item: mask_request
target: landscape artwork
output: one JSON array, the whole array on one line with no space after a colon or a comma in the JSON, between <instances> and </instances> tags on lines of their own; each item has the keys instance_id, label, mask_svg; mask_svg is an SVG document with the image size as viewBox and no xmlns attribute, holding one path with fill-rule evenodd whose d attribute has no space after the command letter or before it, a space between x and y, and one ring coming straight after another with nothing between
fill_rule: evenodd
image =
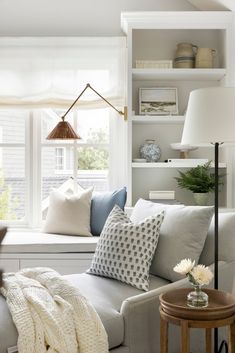
<instances>
[{"instance_id":1,"label":"landscape artwork","mask_svg":"<svg viewBox=\"0 0 235 353\"><path fill-rule=\"evenodd\" d=\"M158 88L139 88L139 111L140 115L178 115L178 107L177 88L160 87Z\"/></svg>"}]
</instances>

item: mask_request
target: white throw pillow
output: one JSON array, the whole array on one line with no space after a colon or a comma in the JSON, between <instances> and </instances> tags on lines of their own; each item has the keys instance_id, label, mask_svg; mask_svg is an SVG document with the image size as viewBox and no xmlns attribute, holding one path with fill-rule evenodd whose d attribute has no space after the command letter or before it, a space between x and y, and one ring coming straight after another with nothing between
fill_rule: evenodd
<instances>
[{"instance_id":1,"label":"white throw pillow","mask_svg":"<svg viewBox=\"0 0 235 353\"><path fill-rule=\"evenodd\" d=\"M155 275L162 277L171 281L175 281L183 277L173 271L173 267L183 259L186 258L190 258L197 263L203 248L211 221L214 207L196 206L172 205L159 204L141 199L135 205L131 218L132 222L139 222L152 215L165 210L165 216L161 227L158 245L151 265L150 272Z\"/></svg>"},{"instance_id":2,"label":"white throw pillow","mask_svg":"<svg viewBox=\"0 0 235 353\"><path fill-rule=\"evenodd\" d=\"M43 228L43 232L50 233L73 235L84 236L92 236L90 229L90 210L91 200L93 188L90 188L75 195L67 195L56 190L51 192L49 200L49 206L45 224Z\"/></svg>"},{"instance_id":3,"label":"white throw pillow","mask_svg":"<svg viewBox=\"0 0 235 353\"><path fill-rule=\"evenodd\" d=\"M111 212L105 224L99 239L90 269L89 268L88 273L116 279L131 285L139 289L147 291L149 284L149 270L151 263L158 241L159 232L164 216L164 212L152 216L137 224L133 224L123 211L116 205Z\"/></svg>"}]
</instances>

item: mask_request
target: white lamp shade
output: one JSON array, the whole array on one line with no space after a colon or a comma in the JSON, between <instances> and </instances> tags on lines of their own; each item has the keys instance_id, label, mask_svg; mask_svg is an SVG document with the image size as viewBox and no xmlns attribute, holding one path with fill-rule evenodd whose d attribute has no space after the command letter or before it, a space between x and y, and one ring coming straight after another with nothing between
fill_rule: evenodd
<instances>
[{"instance_id":1,"label":"white lamp shade","mask_svg":"<svg viewBox=\"0 0 235 353\"><path fill-rule=\"evenodd\" d=\"M181 143L183 144L200 145L217 142L222 143L235 143L235 87L209 87L195 90L190 93Z\"/></svg>"}]
</instances>

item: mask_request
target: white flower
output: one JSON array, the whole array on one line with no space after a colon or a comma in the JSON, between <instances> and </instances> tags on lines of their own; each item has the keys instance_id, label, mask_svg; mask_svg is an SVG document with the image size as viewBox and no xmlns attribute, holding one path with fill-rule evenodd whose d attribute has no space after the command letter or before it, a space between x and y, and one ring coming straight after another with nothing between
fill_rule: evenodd
<instances>
[{"instance_id":1,"label":"white flower","mask_svg":"<svg viewBox=\"0 0 235 353\"><path fill-rule=\"evenodd\" d=\"M213 274L209 268L204 265L197 265L192 269L191 274L196 282L200 285L209 284L213 277Z\"/></svg>"},{"instance_id":2,"label":"white flower","mask_svg":"<svg viewBox=\"0 0 235 353\"><path fill-rule=\"evenodd\" d=\"M185 275L189 273L193 268L195 264L195 261L193 261L190 259L182 259L184 260L180 260L182 261L176 265L173 269L174 271L183 275Z\"/></svg>"}]
</instances>

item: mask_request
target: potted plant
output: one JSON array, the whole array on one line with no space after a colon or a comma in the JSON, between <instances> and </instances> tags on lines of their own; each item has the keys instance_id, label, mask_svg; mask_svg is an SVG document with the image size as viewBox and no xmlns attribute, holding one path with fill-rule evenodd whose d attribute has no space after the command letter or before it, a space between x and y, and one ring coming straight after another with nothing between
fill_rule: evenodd
<instances>
[{"instance_id":1,"label":"potted plant","mask_svg":"<svg viewBox=\"0 0 235 353\"><path fill-rule=\"evenodd\" d=\"M178 171L180 176L175 178L177 181L179 187L183 189L187 189L193 192L194 199L197 205L206 205L208 201L209 193L214 191L215 187L215 178L214 173L211 173L211 161L203 165L199 165L186 171L187 172ZM223 181L220 179L225 175L219 175L219 185L223 185Z\"/></svg>"}]
</instances>

